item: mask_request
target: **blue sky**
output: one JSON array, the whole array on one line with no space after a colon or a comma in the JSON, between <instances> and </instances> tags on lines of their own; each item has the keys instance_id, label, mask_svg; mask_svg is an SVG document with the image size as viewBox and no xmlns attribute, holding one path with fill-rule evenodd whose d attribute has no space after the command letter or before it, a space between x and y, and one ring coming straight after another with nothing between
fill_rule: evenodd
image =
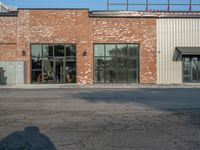
<instances>
[{"instance_id":1,"label":"blue sky","mask_svg":"<svg viewBox=\"0 0 200 150\"><path fill-rule=\"evenodd\" d=\"M6 4L16 6L20 8L88 8L91 10L105 10L107 9L106 2L108 0L0 0L1 1ZM152 3L167 3L168 0L149 0L151 4ZM171 0L172 3L185 3L189 2L189 0ZM181 6L177 7L173 6L172 9L184 10L188 10L188 7L184 6ZM145 0L128 0L131 2L141 3L145 2ZM124 7L118 7L114 6L116 7L111 7L112 10L118 9L116 10L122 10L126 8ZM166 9L166 7L156 6L158 7L153 7L150 9L157 9L162 10ZM130 9L143 9L146 7L140 7L136 6L138 7L130 7ZM124 2L127 0L111 0L113 3L113 1L118 2ZM193 10L200 10L200 6L195 6ZM200 0L193 0L193 3L200 3Z\"/></svg>"}]
</instances>

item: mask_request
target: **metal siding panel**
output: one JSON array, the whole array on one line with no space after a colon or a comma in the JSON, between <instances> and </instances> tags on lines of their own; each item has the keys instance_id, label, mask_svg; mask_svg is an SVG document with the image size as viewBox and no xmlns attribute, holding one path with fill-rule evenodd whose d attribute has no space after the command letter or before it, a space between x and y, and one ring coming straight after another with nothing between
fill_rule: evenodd
<instances>
[{"instance_id":1,"label":"metal siding panel","mask_svg":"<svg viewBox=\"0 0 200 150\"><path fill-rule=\"evenodd\" d=\"M15 84L16 82L16 75L15 70L16 70L15 66L15 62L11 61L7 61L9 62L6 62L6 67L5 71L6 69L5 76L7 78L6 83L9 84Z\"/></svg>"},{"instance_id":2,"label":"metal siding panel","mask_svg":"<svg viewBox=\"0 0 200 150\"><path fill-rule=\"evenodd\" d=\"M6 83L9 84L24 84L24 62L22 61L0 61L0 67L3 67L5 71Z\"/></svg>"},{"instance_id":3,"label":"metal siding panel","mask_svg":"<svg viewBox=\"0 0 200 150\"><path fill-rule=\"evenodd\" d=\"M200 46L200 19L185 19L177 18L173 19L169 18L160 18L162 19L157 19L157 51L160 52L157 56L158 61L157 66L158 69L157 72L158 79L156 83L161 84L182 83L182 61L175 61L173 60L174 52L176 46Z\"/></svg>"},{"instance_id":4,"label":"metal siding panel","mask_svg":"<svg viewBox=\"0 0 200 150\"><path fill-rule=\"evenodd\" d=\"M24 62L19 61L17 62L16 63L16 84L24 84Z\"/></svg>"}]
</instances>

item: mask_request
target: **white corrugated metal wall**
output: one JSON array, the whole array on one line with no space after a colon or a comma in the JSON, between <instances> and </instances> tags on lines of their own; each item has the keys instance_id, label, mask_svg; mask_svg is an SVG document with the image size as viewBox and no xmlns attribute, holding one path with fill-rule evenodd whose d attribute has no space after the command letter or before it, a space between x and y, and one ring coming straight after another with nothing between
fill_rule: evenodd
<instances>
[{"instance_id":1,"label":"white corrugated metal wall","mask_svg":"<svg viewBox=\"0 0 200 150\"><path fill-rule=\"evenodd\" d=\"M182 46L200 46L200 18L169 18L160 18L158 19L157 20L157 83L160 84L182 83L182 60L180 57L178 61L176 61L174 57L175 53L175 47Z\"/></svg>"}]
</instances>

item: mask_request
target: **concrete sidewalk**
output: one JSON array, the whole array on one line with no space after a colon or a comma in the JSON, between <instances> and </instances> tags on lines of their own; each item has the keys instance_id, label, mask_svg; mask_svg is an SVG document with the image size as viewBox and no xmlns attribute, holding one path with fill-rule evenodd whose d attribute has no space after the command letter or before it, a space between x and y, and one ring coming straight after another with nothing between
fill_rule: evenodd
<instances>
[{"instance_id":1,"label":"concrete sidewalk","mask_svg":"<svg viewBox=\"0 0 200 150\"><path fill-rule=\"evenodd\" d=\"M128 89L148 88L200 88L200 83L189 83L185 84L171 84L167 85L149 84L27 84L9 85L0 85L0 89L57 89L62 88L60 89L71 88L97 88L114 89L119 89L123 88Z\"/></svg>"}]
</instances>

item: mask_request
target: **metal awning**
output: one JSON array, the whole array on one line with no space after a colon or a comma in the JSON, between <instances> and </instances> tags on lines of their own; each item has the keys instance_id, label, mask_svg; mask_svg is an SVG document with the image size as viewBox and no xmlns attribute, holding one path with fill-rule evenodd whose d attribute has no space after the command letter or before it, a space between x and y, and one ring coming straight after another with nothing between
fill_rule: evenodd
<instances>
[{"instance_id":1,"label":"metal awning","mask_svg":"<svg viewBox=\"0 0 200 150\"><path fill-rule=\"evenodd\" d=\"M178 54L176 60L178 59L179 55L200 55L200 47L176 47L176 49L178 52Z\"/></svg>"}]
</instances>

